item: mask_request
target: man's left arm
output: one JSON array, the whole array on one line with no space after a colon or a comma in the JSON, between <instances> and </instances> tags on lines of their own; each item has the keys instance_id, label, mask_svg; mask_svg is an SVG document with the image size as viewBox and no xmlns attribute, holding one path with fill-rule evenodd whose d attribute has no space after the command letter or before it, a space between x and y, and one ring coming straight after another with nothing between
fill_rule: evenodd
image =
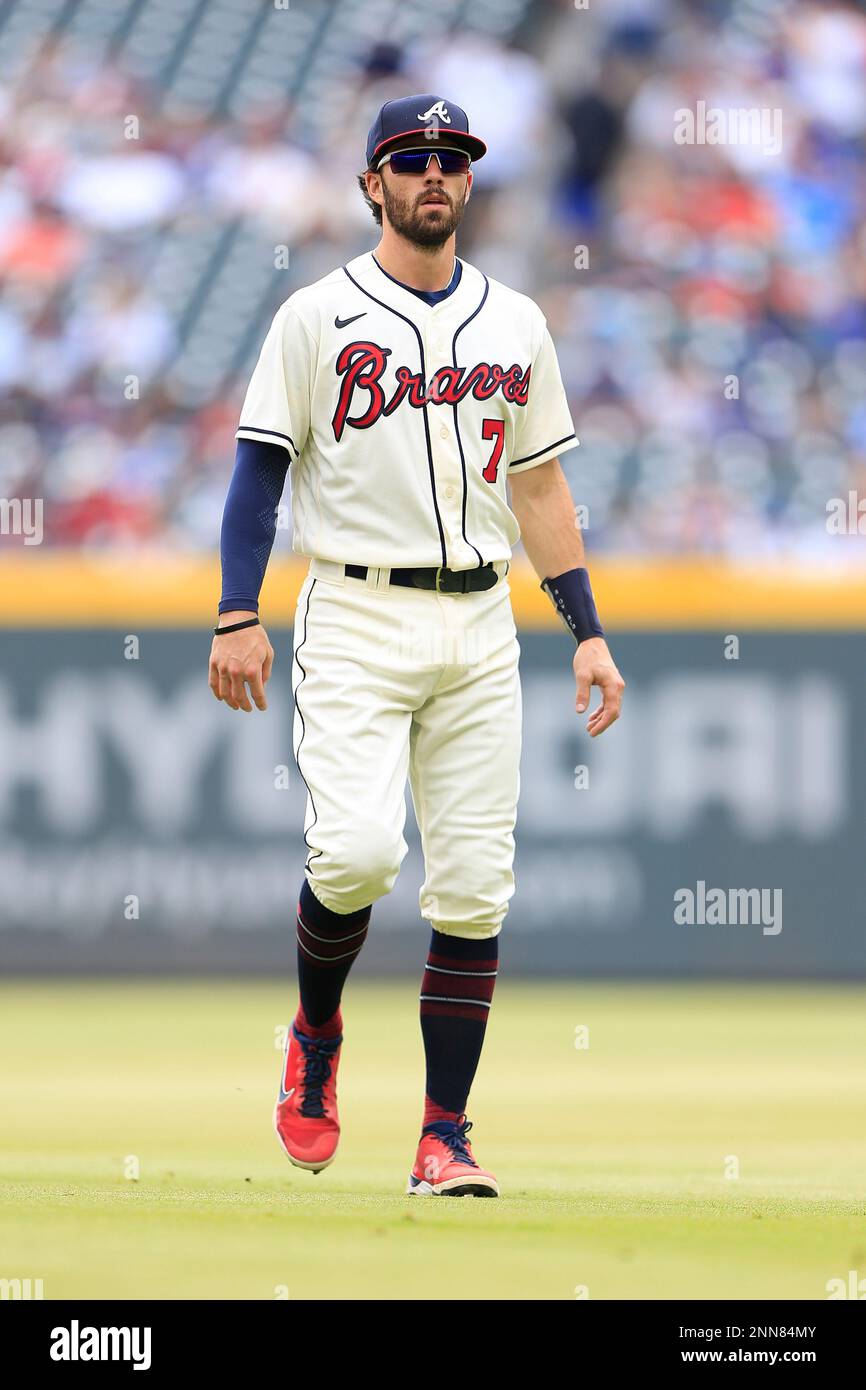
<instances>
[{"instance_id":1,"label":"man's left arm","mask_svg":"<svg viewBox=\"0 0 866 1390\"><path fill-rule=\"evenodd\" d=\"M542 582L562 577L560 609L578 641L573 666L576 684L576 709L579 714L587 708L592 685L599 686L603 702L590 714L586 728L593 738L601 733L619 717L625 684L613 660L603 636L592 634L592 627L600 628L588 584L583 541L569 487L557 457L532 468L509 475L512 509L520 527L522 541L531 563Z\"/></svg>"}]
</instances>

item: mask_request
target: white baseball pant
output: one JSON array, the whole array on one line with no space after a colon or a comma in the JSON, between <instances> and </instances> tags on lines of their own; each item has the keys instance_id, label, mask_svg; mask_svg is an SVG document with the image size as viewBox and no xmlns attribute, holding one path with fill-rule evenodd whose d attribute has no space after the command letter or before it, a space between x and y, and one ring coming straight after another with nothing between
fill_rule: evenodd
<instances>
[{"instance_id":1,"label":"white baseball pant","mask_svg":"<svg viewBox=\"0 0 866 1390\"><path fill-rule=\"evenodd\" d=\"M440 932L482 938L498 934L514 889L514 829L519 789L522 707L518 667L519 649L506 578L488 591L452 595L388 585L388 569L371 569L365 580L343 576L343 566L313 559L297 600L293 644L294 754L308 793L304 831L308 852L305 870L312 891L325 906L342 915L366 906L391 891L408 848L404 836L407 773L422 842L426 875L419 896L420 913Z\"/></svg>"}]
</instances>

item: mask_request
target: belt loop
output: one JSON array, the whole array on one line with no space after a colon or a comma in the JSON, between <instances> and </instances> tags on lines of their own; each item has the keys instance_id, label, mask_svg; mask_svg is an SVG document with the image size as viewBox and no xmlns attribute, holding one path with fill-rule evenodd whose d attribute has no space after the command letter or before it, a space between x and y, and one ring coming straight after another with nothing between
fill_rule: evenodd
<instances>
[{"instance_id":1,"label":"belt loop","mask_svg":"<svg viewBox=\"0 0 866 1390\"><path fill-rule=\"evenodd\" d=\"M378 589L379 585L379 576L380 572L378 568L368 565L366 578L365 582L367 587L373 589Z\"/></svg>"},{"instance_id":2,"label":"belt loop","mask_svg":"<svg viewBox=\"0 0 866 1390\"><path fill-rule=\"evenodd\" d=\"M380 591L388 590L390 587L390 567L377 569L378 578L377 589Z\"/></svg>"}]
</instances>

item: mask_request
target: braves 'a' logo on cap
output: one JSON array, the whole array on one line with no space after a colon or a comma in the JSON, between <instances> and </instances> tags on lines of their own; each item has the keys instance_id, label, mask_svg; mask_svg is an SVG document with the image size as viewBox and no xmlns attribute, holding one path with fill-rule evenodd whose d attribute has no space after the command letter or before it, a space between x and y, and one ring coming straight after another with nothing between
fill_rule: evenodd
<instances>
[{"instance_id":1,"label":"braves 'a' logo on cap","mask_svg":"<svg viewBox=\"0 0 866 1390\"><path fill-rule=\"evenodd\" d=\"M451 119L444 101L440 99L433 104L425 113L417 113L417 118L422 121L426 121L432 119L435 115L440 120L447 124L451 124Z\"/></svg>"}]
</instances>

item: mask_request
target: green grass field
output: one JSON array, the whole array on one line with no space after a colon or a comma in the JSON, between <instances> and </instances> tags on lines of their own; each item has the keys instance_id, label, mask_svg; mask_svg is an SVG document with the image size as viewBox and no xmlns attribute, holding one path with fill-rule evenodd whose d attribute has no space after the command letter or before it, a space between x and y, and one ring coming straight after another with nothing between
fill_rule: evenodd
<instances>
[{"instance_id":1,"label":"green grass field","mask_svg":"<svg viewBox=\"0 0 866 1390\"><path fill-rule=\"evenodd\" d=\"M43 1278L45 1297L273 1299L283 1287L291 1299L574 1299L581 1285L592 1299L825 1298L828 1279L866 1273L866 996L863 988L500 984L470 1113L477 1157L498 1174L502 1200L413 1200L402 1194L418 1132L423 1071L415 980L383 986L349 985L340 1089L343 1135L337 1163L317 1177L290 1167L279 1148L270 1123L279 1067L274 1030L289 1020L294 988L266 983L5 983L0 991L0 1278ZM576 1027L589 1028L589 1049L575 1048ZM136 1181L124 1171L132 1155L141 1167Z\"/></svg>"}]
</instances>

